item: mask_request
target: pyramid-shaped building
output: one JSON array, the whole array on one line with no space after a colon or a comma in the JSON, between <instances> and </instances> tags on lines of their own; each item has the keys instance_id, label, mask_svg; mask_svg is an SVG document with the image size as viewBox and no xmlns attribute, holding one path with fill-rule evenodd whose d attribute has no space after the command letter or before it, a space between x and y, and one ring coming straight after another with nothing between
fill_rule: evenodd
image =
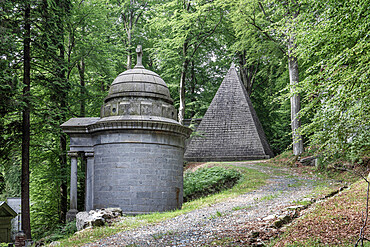
<instances>
[{"instance_id":1,"label":"pyramid-shaped building","mask_svg":"<svg viewBox=\"0 0 370 247\"><path fill-rule=\"evenodd\" d=\"M234 161L264 159L273 157L273 153L270 148L263 130L244 85L243 85L238 76L235 66L232 65L219 88L211 104L197 129L198 135L192 138L186 149L185 156L185 160L198 162L205 161Z\"/></svg>"}]
</instances>

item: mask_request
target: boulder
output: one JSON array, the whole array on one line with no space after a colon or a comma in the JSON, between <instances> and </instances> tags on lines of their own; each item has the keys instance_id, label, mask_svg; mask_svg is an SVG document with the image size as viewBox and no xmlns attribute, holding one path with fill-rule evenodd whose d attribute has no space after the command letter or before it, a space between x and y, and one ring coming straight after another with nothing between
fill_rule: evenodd
<instances>
[{"instance_id":1,"label":"boulder","mask_svg":"<svg viewBox=\"0 0 370 247\"><path fill-rule=\"evenodd\" d=\"M274 215L270 215L266 217L265 217L261 220L266 221L273 220L277 218L279 216L275 214Z\"/></svg>"},{"instance_id":2,"label":"boulder","mask_svg":"<svg viewBox=\"0 0 370 247\"><path fill-rule=\"evenodd\" d=\"M299 159L299 162L304 166L315 166L316 164L316 158L318 158L314 156L311 156L307 157Z\"/></svg>"},{"instance_id":3,"label":"boulder","mask_svg":"<svg viewBox=\"0 0 370 247\"><path fill-rule=\"evenodd\" d=\"M104 209L91 210L88 212L79 212L76 216L76 226L78 231L80 231L88 227L96 227L103 226L107 223L111 223L112 221L113 220L121 216L122 216L122 210L119 208L108 208L106 209L102 208Z\"/></svg>"},{"instance_id":4,"label":"boulder","mask_svg":"<svg viewBox=\"0 0 370 247\"><path fill-rule=\"evenodd\" d=\"M300 211L305 209L309 207L306 205L298 205L296 206L291 206L286 208L287 210L294 211Z\"/></svg>"},{"instance_id":5,"label":"boulder","mask_svg":"<svg viewBox=\"0 0 370 247\"><path fill-rule=\"evenodd\" d=\"M276 228L280 228L284 225L290 223L292 221L292 217L289 215L281 215L283 216L279 216L278 220L274 222L274 227Z\"/></svg>"},{"instance_id":6,"label":"boulder","mask_svg":"<svg viewBox=\"0 0 370 247\"><path fill-rule=\"evenodd\" d=\"M54 241L50 243L49 246L61 246L61 243L58 241Z\"/></svg>"},{"instance_id":7,"label":"boulder","mask_svg":"<svg viewBox=\"0 0 370 247\"><path fill-rule=\"evenodd\" d=\"M89 213L85 212L79 212L76 216L76 223L77 231L79 231L89 226L90 219L89 217Z\"/></svg>"}]
</instances>

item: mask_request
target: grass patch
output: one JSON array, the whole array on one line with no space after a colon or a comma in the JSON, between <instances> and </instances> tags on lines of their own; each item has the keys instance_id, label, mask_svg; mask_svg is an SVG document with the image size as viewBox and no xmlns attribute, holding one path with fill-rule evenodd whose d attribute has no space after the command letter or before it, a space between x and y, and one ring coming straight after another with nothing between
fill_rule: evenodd
<instances>
[{"instance_id":1,"label":"grass patch","mask_svg":"<svg viewBox=\"0 0 370 247\"><path fill-rule=\"evenodd\" d=\"M299 219L287 229L283 236L274 241L269 245L274 247L289 246L293 247L304 246L353 246L357 239L358 238L360 229L363 223L362 218L365 209L366 191L366 182L360 181L353 185L351 189L343 192L337 196L331 198L316 205L313 210ZM366 228L365 233L366 238L370 238L370 230Z\"/></svg>"},{"instance_id":2,"label":"grass patch","mask_svg":"<svg viewBox=\"0 0 370 247\"><path fill-rule=\"evenodd\" d=\"M155 240L163 238L163 237L177 234L177 233L172 231L168 231L166 232L162 232L154 234L152 236Z\"/></svg>"},{"instance_id":3,"label":"grass patch","mask_svg":"<svg viewBox=\"0 0 370 247\"><path fill-rule=\"evenodd\" d=\"M224 214L218 211L213 215L209 216L208 219L213 219L223 216Z\"/></svg>"},{"instance_id":4,"label":"grass patch","mask_svg":"<svg viewBox=\"0 0 370 247\"><path fill-rule=\"evenodd\" d=\"M222 237L222 238L212 241L211 245L209 246L229 246L229 245L233 240L232 238L228 237Z\"/></svg>"},{"instance_id":5,"label":"grass patch","mask_svg":"<svg viewBox=\"0 0 370 247\"><path fill-rule=\"evenodd\" d=\"M232 208L232 211L235 211L247 209L253 207L250 205L246 206L237 206Z\"/></svg>"},{"instance_id":6,"label":"grass patch","mask_svg":"<svg viewBox=\"0 0 370 247\"><path fill-rule=\"evenodd\" d=\"M232 188L219 193L197 199L196 200L184 203L182 209L168 212L147 214L148 215L129 216L123 217L121 221L114 224L108 227L101 227L85 230L66 239L59 240L62 246L80 246L87 243L96 241L102 238L110 236L122 231L129 230L145 225L157 223L197 209L209 206L237 196L255 190L266 183L266 179L270 176L256 170L243 167L232 166L230 163L222 163L224 162L216 163L212 162L212 164L226 168L232 168L240 172L242 175L237 184Z\"/></svg>"},{"instance_id":7,"label":"grass patch","mask_svg":"<svg viewBox=\"0 0 370 247\"><path fill-rule=\"evenodd\" d=\"M312 201L304 200L300 200L298 201L293 201L294 204L298 205L307 206L312 204L313 202Z\"/></svg>"},{"instance_id":8,"label":"grass patch","mask_svg":"<svg viewBox=\"0 0 370 247\"><path fill-rule=\"evenodd\" d=\"M191 201L195 199L219 192L226 189L232 188L238 181L241 178L242 174L238 171L234 169L227 169L223 167L215 166L210 168L204 168L197 170L194 172L185 172L184 179L184 202Z\"/></svg>"},{"instance_id":9,"label":"grass patch","mask_svg":"<svg viewBox=\"0 0 370 247\"><path fill-rule=\"evenodd\" d=\"M278 197L282 192L280 191L278 192L273 194L267 195L261 198L257 198L254 200L261 201L267 201L272 200Z\"/></svg>"},{"instance_id":10,"label":"grass patch","mask_svg":"<svg viewBox=\"0 0 370 247\"><path fill-rule=\"evenodd\" d=\"M304 185L304 182L302 181L297 181L297 182L289 184L287 186L292 188L296 188L300 187Z\"/></svg>"}]
</instances>

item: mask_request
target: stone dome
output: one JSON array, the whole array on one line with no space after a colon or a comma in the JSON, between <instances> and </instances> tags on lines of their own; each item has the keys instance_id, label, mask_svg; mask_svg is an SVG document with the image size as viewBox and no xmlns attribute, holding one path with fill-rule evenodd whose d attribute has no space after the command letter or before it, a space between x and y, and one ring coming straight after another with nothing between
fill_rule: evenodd
<instances>
[{"instance_id":1,"label":"stone dome","mask_svg":"<svg viewBox=\"0 0 370 247\"><path fill-rule=\"evenodd\" d=\"M110 87L109 93L105 100L107 102L115 98L126 97L143 97L156 98L172 104L173 102L170 96L169 90L165 82L159 75L152 71L148 70L144 68L139 68L135 67L120 74L118 76L113 82Z\"/></svg>"},{"instance_id":2,"label":"stone dome","mask_svg":"<svg viewBox=\"0 0 370 247\"><path fill-rule=\"evenodd\" d=\"M132 69L130 69L118 75L118 76L113 82L110 87L108 95L104 100L104 104L101 109L101 118L116 116L124 117L133 116L149 116L162 117L176 120L177 118L176 110L173 105L173 101L170 95L169 89L164 81L159 75L152 71L145 69L142 63L142 50L140 45L136 50L138 54L137 65Z\"/></svg>"}]
</instances>

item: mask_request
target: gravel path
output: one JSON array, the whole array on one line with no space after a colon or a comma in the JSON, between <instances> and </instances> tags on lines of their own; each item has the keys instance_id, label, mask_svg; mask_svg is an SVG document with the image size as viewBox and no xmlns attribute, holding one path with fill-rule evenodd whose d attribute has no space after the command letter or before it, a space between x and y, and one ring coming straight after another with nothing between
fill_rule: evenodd
<instances>
[{"instance_id":1,"label":"gravel path","mask_svg":"<svg viewBox=\"0 0 370 247\"><path fill-rule=\"evenodd\" d=\"M133 230L122 232L94 243L89 244L84 246L218 246L230 236L234 236L240 234L254 234L248 226L258 227L266 216L280 213L285 208L291 205L295 201L303 198L311 193L314 186L314 180L300 176L288 176L282 175L290 173L289 169L277 168L273 168L257 165L252 162L235 163L235 165L247 167L260 170L271 175L266 185L255 191L241 195L235 198L203 208L195 210L157 224L144 226ZM247 244L242 241L234 244L237 246ZM271 227L270 231L278 231Z\"/></svg>"}]
</instances>

